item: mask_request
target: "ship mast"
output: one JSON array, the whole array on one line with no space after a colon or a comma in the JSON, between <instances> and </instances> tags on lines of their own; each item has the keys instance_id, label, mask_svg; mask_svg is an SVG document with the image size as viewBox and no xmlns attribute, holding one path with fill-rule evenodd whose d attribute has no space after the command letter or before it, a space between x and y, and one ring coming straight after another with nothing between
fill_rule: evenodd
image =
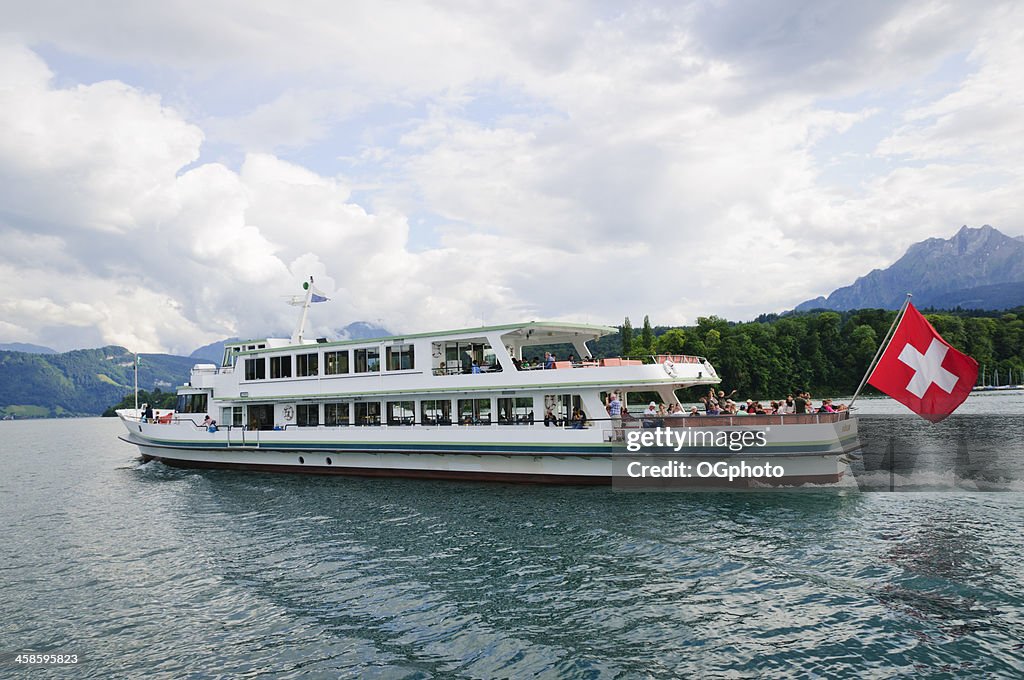
<instances>
[{"instance_id":1,"label":"ship mast","mask_svg":"<svg viewBox=\"0 0 1024 680\"><path fill-rule=\"evenodd\" d=\"M303 344L304 329L313 294L313 277L310 276L309 281L302 284L306 294L302 297L294 296L289 304L298 305L302 307L299 320L291 339L292 345L299 345Z\"/></svg>"}]
</instances>

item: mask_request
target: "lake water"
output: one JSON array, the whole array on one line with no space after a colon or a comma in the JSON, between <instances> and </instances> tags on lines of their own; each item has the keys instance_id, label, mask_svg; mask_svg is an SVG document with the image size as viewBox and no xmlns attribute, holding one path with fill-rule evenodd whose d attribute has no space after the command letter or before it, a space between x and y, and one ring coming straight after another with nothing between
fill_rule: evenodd
<instances>
[{"instance_id":1,"label":"lake water","mask_svg":"<svg viewBox=\"0 0 1024 680\"><path fill-rule=\"evenodd\" d=\"M557 677L1021 677L1024 669L1024 493L953 490L911 493L866 493L854 487L810 492L628 494L607 489L279 476L230 472L190 472L137 462L137 450L117 440L121 425L111 419L0 422L0 513L4 524L0 555L0 677L368 677L372 678ZM1021 422L1024 396L1019 394L972 397L964 408ZM22 649L79 655L75 668L19 667L9 653ZM864 412L887 412L892 403L865 399Z\"/></svg>"}]
</instances>

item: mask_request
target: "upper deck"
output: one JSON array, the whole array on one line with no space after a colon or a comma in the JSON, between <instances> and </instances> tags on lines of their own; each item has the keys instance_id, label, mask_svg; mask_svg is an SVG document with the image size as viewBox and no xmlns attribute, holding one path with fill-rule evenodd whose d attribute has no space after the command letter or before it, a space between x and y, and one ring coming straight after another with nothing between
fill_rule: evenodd
<instances>
[{"instance_id":1,"label":"upper deck","mask_svg":"<svg viewBox=\"0 0 1024 680\"><path fill-rule=\"evenodd\" d=\"M587 343L617 331L613 327L570 323L530 322L519 324L473 328L373 338L297 344L277 339L251 340L226 344L222 366L202 365L193 369L189 387L214 390L218 399L289 399L330 395L356 395L491 391L549 387L606 387L715 384L720 381L713 367L703 357L687 356L593 359ZM544 347L569 346L565 354L546 361Z\"/></svg>"}]
</instances>

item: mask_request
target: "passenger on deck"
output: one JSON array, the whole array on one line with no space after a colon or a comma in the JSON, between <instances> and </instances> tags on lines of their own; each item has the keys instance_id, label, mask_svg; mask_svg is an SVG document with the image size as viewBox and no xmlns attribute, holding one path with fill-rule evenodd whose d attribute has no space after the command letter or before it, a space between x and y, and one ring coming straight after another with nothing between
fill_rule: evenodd
<instances>
[{"instance_id":1,"label":"passenger on deck","mask_svg":"<svg viewBox=\"0 0 1024 680\"><path fill-rule=\"evenodd\" d=\"M793 401L794 409L793 413L798 414L806 414L809 397L806 392L799 392Z\"/></svg>"},{"instance_id":2,"label":"passenger on deck","mask_svg":"<svg viewBox=\"0 0 1024 680\"><path fill-rule=\"evenodd\" d=\"M153 410L151 406L147 403L143 405L143 415L142 422L152 422L154 418Z\"/></svg>"},{"instance_id":3,"label":"passenger on deck","mask_svg":"<svg viewBox=\"0 0 1024 680\"><path fill-rule=\"evenodd\" d=\"M658 415L658 410L656 402L651 401L641 416L641 425L645 428L654 428L659 426Z\"/></svg>"},{"instance_id":4,"label":"passenger on deck","mask_svg":"<svg viewBox=\"0 0 1024 680\"><path fill-rule=\"evenodd\" d=\"M621 424L622 404L617 393L613 391L608 396L606 400L606 409L611 421L611 425L613 429L617 429L621 428Z\"/></svg>"},{"instance_id":5,"label":"passenger on deck","mask_svg":"<svg viewBox=\"0 0 1024 680\"><path fill-rule=\"evenodd\" d=\"M475 359L472 363L471 369L471 373L476 374L482 373L481 372L481 368L476 360Z\"/></svg>"},{"instance_id":6,"label":"passenger on deck","mask_svg":"<svg viewBox=\"0 0 1024 680\"><path fill-rule=\"evenodd\" d=\"M585 418L583 413L581 409L578 408L574 410L571 421L572 422L571 427L573 429L583 429L585 424Z\"/></svg>"},{"instance_id":7,"label":"passenger on deck","mask_svg":"<svg viewBox=\"0 0 1024 680\"><path fill-rule=\"evenodd\" d=\"M555 355L549 352L545 352L545 360L544 369L554 369L556 360Z\"/></svg>"},{"instance_id":8,"label":"passenger on deck","mask_svg":"<svg viewBox=\"0 0 1024 680\"><path fill-rule=\"evenodd\" d=\"M544 425L547 427L553 424L557 426L558 422L557 418L549 406L546 410L544 420Z\"/></svg>"}]
</instances>

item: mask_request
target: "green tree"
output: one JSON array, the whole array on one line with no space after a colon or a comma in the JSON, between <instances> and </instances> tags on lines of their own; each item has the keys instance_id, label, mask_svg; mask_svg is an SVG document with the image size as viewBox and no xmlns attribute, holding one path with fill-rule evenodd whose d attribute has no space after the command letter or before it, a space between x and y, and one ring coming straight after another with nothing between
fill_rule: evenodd
<instances>
[{"instance_id":1,"label":"green tree","mask_svg":"<svg viewBox=\"0 0 1024 680\"><path fill-rule=\"evenodd\" d=\"M633 335L633 330L628 316L627 315L620 330L621 344L621 356L628 356L632 353Z\"/></svg>"},{"instance_id":2,"label":"green tree","mask_svg":"<svg viewBox=\"0 0 1024 680\"><path fill-rule=\"evenodd\" d=\"M687 340L687 333L681 329L675 328L668 331L657 338L656 345L657 354L671 354L673 355L684 354Z\"/></svg>"},{"instance_id":3,"label":"green tree","mask_svg":"<svg viewBox=\"0 0 1024 680\"><path fill-rule=\"evenodd\" d=\"M642 328L639 349L641 354L653 354L655 350L655 339L654 332L649 319L649 316L645 315Z\"/></svg>"}]
</instances>

